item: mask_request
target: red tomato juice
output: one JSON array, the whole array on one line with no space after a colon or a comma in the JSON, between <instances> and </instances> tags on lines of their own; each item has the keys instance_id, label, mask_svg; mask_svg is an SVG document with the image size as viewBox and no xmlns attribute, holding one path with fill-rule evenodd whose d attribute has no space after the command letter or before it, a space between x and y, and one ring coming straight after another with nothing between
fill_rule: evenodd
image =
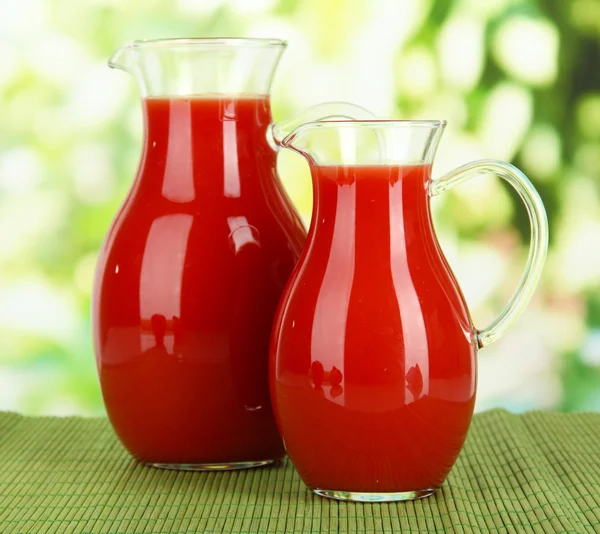
<instances>
[{"instance_id":1,"label":"red tomato juice","mask_svg":"<svg viewBox=\"0 0 600 534\"><path fill-rule=\"evenodd\" d=\"M272 414L268 385L268 341L277 302L303 246L305 233L275 174L276 155L267 142L266 131L271 119L269 97L221 97L209 98L148 98L143 101L146 135L140 170L132 189L111 228L99 260L93 307L97 362L105 406L116 433L133 456L142 462L178 464L222 463L276 459L285 453Z\"/></svg>"},{"instance_id":2,"label":"red tomato juice","mask_svg":"<svg viewBox=\"0 0 600 534\"><path fill-rule=\"evenodd\" d=\"M405 492L437 488L443 483L464 442L474 408L476 377L476 339L464 299L441 251L433 231L427 189L430 179L431 166L321 166L311 165L315 190L315 206L307 247L285 291L276 320L271 347L271 390L278 424L289 455L306 484L313 489L337 490L374 493Z\"/></svg>"}]
</instances>

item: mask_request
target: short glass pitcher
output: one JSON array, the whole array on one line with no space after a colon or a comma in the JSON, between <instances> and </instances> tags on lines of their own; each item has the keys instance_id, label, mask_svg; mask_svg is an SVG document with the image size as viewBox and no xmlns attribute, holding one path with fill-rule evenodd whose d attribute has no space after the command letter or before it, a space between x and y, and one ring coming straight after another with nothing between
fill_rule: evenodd
<instances>
[{"instance_id":1,"label":"short glass pitcher","mask_svg":"<svg viewBox=\"0 0 600 534\"><path fill-rule=\"evenodd\" d=\"M310 164L314 189L314 207L307 242L278 307L271 344L270 375L272 402L287 452L308 487L322 496L355 501L391 501L415 499L432 494L443 484L465 441L475 405L477 350L497 340L526 307L539 280L547 252L548 226L542 200L527 177L511 164L493 160L475 161L432 181L431 170L438 143L445 126L445 121L330 120L299 124L293 121L276 125L273 131L276 142L303 155ZM525 203L531 223L531 245L524 274L514 295L500 316L487 329L474 328L464 297L436 239L430 211L430 198L472 178L487 173L496 174L513 186Z\"/></svg>"}]
</instances>

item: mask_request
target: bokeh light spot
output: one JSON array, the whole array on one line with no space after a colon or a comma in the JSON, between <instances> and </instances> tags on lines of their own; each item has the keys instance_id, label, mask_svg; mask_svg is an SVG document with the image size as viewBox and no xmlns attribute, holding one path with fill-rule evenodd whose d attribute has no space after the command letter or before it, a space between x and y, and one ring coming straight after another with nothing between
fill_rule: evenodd
<instances>
[{"instance_id":1,"label":"bokeh light spot","mask_svg":"<svg viewBox=\"0 0 600 534\"><path fill-rule=\"evenodd\" d=\"M520 81L533 86L547 86L555 81L558 70L559 35L555 26L549 21L539 18L533 18L521 16L516 16L508 19L498 30L493 41L493 52L498 63L508 74Z\"/></svg>"}]
</instances>

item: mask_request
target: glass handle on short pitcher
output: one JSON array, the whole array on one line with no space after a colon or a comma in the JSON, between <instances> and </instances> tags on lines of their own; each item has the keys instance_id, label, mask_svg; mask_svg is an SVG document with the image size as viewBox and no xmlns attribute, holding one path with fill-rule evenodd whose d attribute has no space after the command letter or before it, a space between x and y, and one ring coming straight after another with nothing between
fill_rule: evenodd
<instances>
[{"instance_id":1,"label":"glass handle on short pitcher","mask_svg":"<svg viewBox=\"0 0 600 534\"><path fill-rule=\"evenodd\" d=\"M507 163L494 160L480 160L462 166L435 180L430 183L429 192L430 196L435 196L448 190L476 176L483 174L494 174L504 179L516 190L526 206L530 222L530 247L525 270L517 288L507 305L498 318L485 329L476 331L478 339L479 348L486 346L497 340L518 317L524 310L531 299L540 279L548 248L548 225L546 213L540 196L528 178L517 168Z\"/></svg>"}]
</instances>

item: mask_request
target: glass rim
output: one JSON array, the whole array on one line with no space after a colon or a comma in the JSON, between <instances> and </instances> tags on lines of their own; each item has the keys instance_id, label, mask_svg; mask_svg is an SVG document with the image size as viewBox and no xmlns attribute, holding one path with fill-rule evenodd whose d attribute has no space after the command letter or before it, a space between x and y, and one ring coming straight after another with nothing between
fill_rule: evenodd
<instances>
[{"instance_id":1,"label":"glass rim","mask_svg":"<svg viewBox=\"0 0 600 534\"><path fill-rule=\"evenodd\" d=\"M275 38L253 38L231 37L176 37L174 38L140 39L128 41L122 48L161 47L181 46L182 47L240 47L244 46L261 47L287 47L287 41Z\"/></svg>"},{"instance_id":2,"label":"glass rim","mask_svg":"<svg viewBox=\"0 0 600 534\"><path fill-rule=\"evenodd\" d=\"M448 124L446 120L410 120L380 119L358 120L352 119L325 119L302 124L300 127L309 126L313 127L334 126L374 127L418 127L437 128L444 127Z\"/></svg>"}]
</instances>

